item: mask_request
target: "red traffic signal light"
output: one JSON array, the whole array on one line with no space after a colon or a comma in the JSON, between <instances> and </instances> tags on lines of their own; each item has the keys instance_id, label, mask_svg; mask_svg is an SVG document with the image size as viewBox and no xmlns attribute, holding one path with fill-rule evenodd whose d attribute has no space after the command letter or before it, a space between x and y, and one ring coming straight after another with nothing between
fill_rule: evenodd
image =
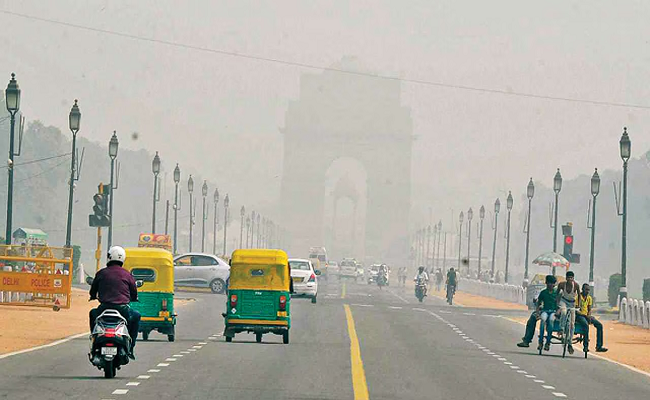
<instances>
[{"instance_id":1,"label":"red traffic signal light","mask_svg":"<svg viewBox=\"0 0 650 400\"><path fill-rule=\"evenodd\" d=\"M570 245L573 243L573 236L566 236L565 239L565 244Z\"/></svg>"}]
</instances>

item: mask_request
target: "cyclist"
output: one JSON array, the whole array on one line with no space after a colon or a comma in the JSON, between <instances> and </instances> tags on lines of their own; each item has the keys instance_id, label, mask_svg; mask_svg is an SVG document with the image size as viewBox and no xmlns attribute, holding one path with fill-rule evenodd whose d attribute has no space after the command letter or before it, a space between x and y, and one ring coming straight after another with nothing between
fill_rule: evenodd
<instances>
[{"instance_id":1,"label":"cyclist","mask_svg":"<svg viewBox=\"0 0 650 400\"><path fill-rule=\"evenodd\" d=\"M575 276L573 271L567 271L566 276L566 282L561 282L558 286L557 298L558 310L555 317L561 316L560 322L561 332L564 332L566 323L569 322L569 328L568 337L563 339L568 341L568 345L567 349L569 354L573 354L574 350L571 342L574 334L575 318L575 312L576 302L580 293L580 288L577 282L575 282Z\"/></svg>"},{"instance_id":2,"label":"cyclist","mask_svg":"<svg viewBox=\"0 0 650 400\"><path fill-rule=\"evenodd\" d=\"M453 295L455 292L457 284L457 276L456 272L453 267L451 267L447 274L446 283L445 281L447 292L447 298L449 299L450 296L453 298ZM450 294L450 290L451 290L451 294Z\"/></svg>"}]
</instances>

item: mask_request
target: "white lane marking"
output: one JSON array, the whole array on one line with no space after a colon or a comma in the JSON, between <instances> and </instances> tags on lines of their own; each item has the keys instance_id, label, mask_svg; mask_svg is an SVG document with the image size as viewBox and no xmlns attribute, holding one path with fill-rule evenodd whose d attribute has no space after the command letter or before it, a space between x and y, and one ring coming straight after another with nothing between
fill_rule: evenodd
<instances>
[{"instance_id":1,"label":"white lane marking","mask_svg":"<svg viewBox=\"0 0 650 400\"><path fill-rule=\"evenodd\" d=\"M220 338L216 337L209 337L208 340L217 340Z\"/></svg>"},{"instance_id":2,"label":"white lane marking","mask_svg":"<svg viewBox=\"0 0 650 400\"><path fill-rule=\"evenodd\" d=\"M544 389L553 390L555 389L555 387L550 385L542 385L542 386Z\"/></svg>"},{"instance_id":3,"label":"white lane marking","mask_svg":"<svg viewBox=\"0 0 650 400\"><path fill-rule=\"evenodd\" d=\"M467 312L461 314L469 316L474 316L477 314L473 313L465 313Z\"/></svg>"},{"instance_id":4,"label":"white lane marking","mask_svg":"<svg viewBox=\"0 0 650 400\"><path fill-rule=\"evenodd\" d=\"M365 304L361 304L353 303L350 305L354 306L363 307L374 307L374 305Z\"/></svg>"},{"instance_id":5,"label":"white lane marking","mask_svg":"<svg viewBox=\"0 0 650 400\"><path fill-rule=\"evenodd\" d=\"M514 370L518 370L519 368L519 367L514 365L510 365L510 368Z\"/></svg>"},{"instance_id":6,"label":"white lane marking","mask_svg":"<svg viewBox=\"0 0 650 400\"><path fill-rule=\"evenodd\" d=\"M200 349L203 347L199 345L194 345L196 346L192 346L192 348L196 349Z\"/></svg>"},{"instance_id":7,"label":"white lane marking","mask_svg":"<svg viewBox=\"0 0 650 400\"><path fill-rule=\"evenodd\" d=\"M181 354L176 354L171 357L178 357L179 358L184 356Z\"/></svg>"},{"instance_id":8,"label":"white lane marking","mask_svg":"<svg viewBox=\"0 0 650 400\"><path fill-rule=\"evenodd\" d=\"M90 336L87 332L86 333L82 333L70 336L66 338L47 344L34 347L13 352L0 355L0 359L8 358L9 357L30 352L54 346L65 343L74 339Z\"/></svg>"},{"instance_id":9,"label":"white lane marking","mask_svg":"<svg viewBox=\"0 0 650 400\"><path fill-rule=\"evenodd\" d=\"M391 291L388 292L392 294L395 296L405 303L408 304L409 302L405 299L399 295Z\"/></svg>"},{"instance_id":10,"label":"white lane marking","mask_svg":"<svg viewBox=\"0 0 650 400\"><path fill-rule=\"evenodd\" d=\"M179 353L184 354L192 354L188 351L182 351Z\"/></svg>"},{"instance_id":11,"label":"white lane marking","mask_svg":"<svg viewBox=\"0 0 650 400\"><path fill-rule=\"evenodd\" d=\"M205 342L199 342L198 345L206 345L209 343Z\"/></svg>"},{"instance_id":12,"label":"white lane marking","mask_svg":"<svg viewBox=\"0 0 650 400\"><path fill-rule=\"evenodd\" d=\"M534 375L527 375L524 377L529 378L533 378L533 379L537 377Z\"/></svg>"},{"instance_id":13,"label":"white lane marking","mask_svg":"<svg viewBox=\"0 0 650 400\"><path fill-rule=\"evenodd\" d=\"M527 374L527 372L523 370L518 370L517 373L526 374Z\"/></svg>"},{"instance_id":14,"label":"white lane marking","mask_svg":"<svg viewBox=\"0 0 650 400\"><path fill-rule=\"evenodd\" d=\"M112 394L122 395L127 394L129 390L127 389L117 389L113 391Z\"/></svg>"},{"instance_id":15,"label":"white lane marking","mask_svg":"<svg viewBox=\"0 0 650 400\"><path fill-rule=\"evenodd\" d=\"M166 358L165 362L166 361L170 361L172 362L178 360L175 358Z\"/></svg>"},{"instance_id":16,"label":"white lane marking","mask_svg":"<svg viewBox=\"0 0 650 400\"><path fill-rule=\"evenodd\" d=\"M451 311L439 310L440 313L448 314L452 314L452 313Z\"/></svg>"},{"instance_id":17,"label":"white lane marking","mask_svg":"<svg viewBox=\"0 0 650 400\"><path fill-rule=\"evenodd\" d=\"M165 367L171 365L168 363L160 363L156 366L163 367Z\"/></svg>"},{"instance_id":18,"label":"white lane marking","mask_svg":"<svg viewBox=\"0 0 650 400\"><path fill-rule=\"evenodd\" d=\"M190 348L192 349L188 349L188 351L192 352L196 352L197 350L198 349Z\"/></svg>"},{"instance_id":19,"label":"white lane marking","mask_svg":"<svg viewBox=\"0 0 650 400\"><path fill-rule=\"evenodd\" d=\"M496 354L488 350L486 353L488 355L494 356Z\"/></svg>"},{"instance_id":20,"label":"white lane marking","mask_svg":"<svg viewBox=\"0 0 650 400\"><path fill-rule=\"evenodd\" d=\"M543 380L534 380L535 383L545 383L545 381Z\"/></svg>"},{"instance_id":21,"label":"white lane marking","mask_svg":"<svg viewBox=\"0 0 650 400\"><path fill-rule=\"evenodd\" d=\"M493 317L498 318L502 317L500 315L486 314L482 316L489 317Z\"/></svg>"},{"instance_id":22,"label":"white lane marking","mask_svg":"<svg viewBox=\"0 0 650 400\"><path fill-rule=\"evenodd\" d=\"M504 361L504 364L507 365L512 365L512 362Z\"/></svg>"},{"instance_id":23,"label":"white lane marking","mask_svg":"<svg viewBox=\"0 0 650 400\"><path fill-rule=\"evenodd\" d=\"M492 354L492 356L496 358L500 358L501 356L497 354Z\"/></svg>"},{"instance_id":24,"label":"white lane marking","mask_svg":"<svg viewBox=\"0 0 650 400\"><path fill-rule=\"evenodd\" d=\"M499 361L507 361L507 358L499 357L501 358L498 358Z\"/></svg>"},{"instance_id":25,"label":"white lane marking","mask_svg":"<svg viewBox=\"0 0 650 400\"><path fill-rule=\"evenodd\" d=\"M128 386L137 386L141 383L139 382L129 382L125 385Z\"/></svg>"},{"instance_id":26,"label":"white lane marking","mask_svg":"<svg viewBox=\"0 0 650 400\"><path fill-rule=\"evenodd\" d=\"M404 308L403 307L395 306L389 306L390 309L400 310Z\"/></svg>"},{"instance_id":27,"label":"white lane marking","mask_svg":"<svg viewBox=\"0 0 650 400\"><path fill-rule=\"evenodd\" d=\"M420 308L412 308L412 310L417 311L419 311L426 312L427 310Z\"/></svg>"},{"instance_id":28,"label":"white lane marking","mask_svg":"<svg viewBox=\"0 0 650 400\"><path fill-rule=\"evenodd\" d=\"M160 371L160 369L150 369L146 372L153 373L161 372Z\"/></svg>"},{"instance_id":29,"label":"white lane marking","mask_svg":"<svg viewBox=\"0 0 650 400\"><path fill-rule=\"evenodd\" d=\"M567 397L564 393L558 392L553 392L553 395L557 397L565 398Z\"/></svg>"},{"instance_id":30,"label":"white lane marking","mask_svg":"<svg viewBox=\"0 0 650 400\"><path fill-rule=\"evenodd\" d=\"M140 375L136 378L139 379L148 379L151 377L148 375Z\"/></svg>"}]
</instances>

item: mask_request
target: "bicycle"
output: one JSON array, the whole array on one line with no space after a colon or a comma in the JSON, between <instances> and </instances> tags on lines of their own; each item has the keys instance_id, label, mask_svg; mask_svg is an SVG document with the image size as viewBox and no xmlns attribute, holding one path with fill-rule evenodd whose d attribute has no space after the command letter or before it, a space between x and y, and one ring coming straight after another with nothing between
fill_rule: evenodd
<instances>
[{"instance_id":1,"label":"bicycle","mask_svg":"<svg viewBox=\"0 0 650 400\"><path fill-rule=\"evenodd\" d=\"M552 329L552 333L562 332L562 338L556 335L552 335L550 343L555 344L561 344L563 347L562 357L565 358L569 343L574 344L583 343L583 349L588 349L588 341L581 325L575 325L575 318L570 318L572 313L576 312L576 308L570 307L564 317L564 331L560 328L562 324L560 320L556 319ZM570 338L569 333L572 325L573 325L574 331L574 336ZM584 358L586 359L588 355L588 351L584 351ZM539 355L543 355L541 347L538 351Z\"/></svg>"}]
</instances>

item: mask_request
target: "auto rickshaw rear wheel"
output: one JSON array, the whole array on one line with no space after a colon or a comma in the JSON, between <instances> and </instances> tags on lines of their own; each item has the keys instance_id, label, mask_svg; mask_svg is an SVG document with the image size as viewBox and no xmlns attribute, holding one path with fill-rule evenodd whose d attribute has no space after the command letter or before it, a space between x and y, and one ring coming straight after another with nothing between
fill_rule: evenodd
<instances>
[{"instance_id":1,"label":"auto rickshaw rear wheel","mask_svg":"<svg viewBox=\"0 0 650 400\"><path fill-rule=\"evenodd\" d=\"M285 344L289 344L289 332L288 330L284 332L283 333L283 343Z\"/></svg>"},{"instance_id":2,"label":"auto rickshaw rear wheel","mask_svg":"<svg viewBox=\"0 0 650 400\"><path fill-rule=\"evenodd\" d=\"M256 333L256 341L257 343L261 343L262 341L262 335L263 337L262 333Z\"/></svg>"},{"instance_id":3,"label":"auto rickshaw rear wheel","mask_svg":"<svg viewBox=\"0 0 650 400\"><path fill-rule=\"evenodd\" d=\"M232 336L227 336L225 337L226 341L227 342L232 342L233 338Z\"/></svg>"},{"instance_id":4,"label":"auto rickshaw rear wheel","mask_svg":"<svg viewBox=\"0 0 650 400\"><path fill-rule=\"evenodd\" d=\"M142 338L145 342L146 341L149 339L149 331L143 331L142 334Z\"/></svg>"},{"instance_id":5,"label":"auto rickshaw rear wheel","mask_svg":"<svg viewBox=\"0 0 650 400\"><path fill-rule=\"evenodd\" d=\"M168 337L168 341L170 342L174 342L175 340L175 335L173 334L169 334Z\"/></svg>"},{"instance_id":6,"label":"auto rickshaw rear wheel","mask_svg":"<svg viewBox=\"0 0 650 400\"><path fill-rule=\"evenodd\" d=\"M315 296L311 298L311 302L312 304L316 304L317 302L317 297Z\"/></svg>"}]
</instances>

